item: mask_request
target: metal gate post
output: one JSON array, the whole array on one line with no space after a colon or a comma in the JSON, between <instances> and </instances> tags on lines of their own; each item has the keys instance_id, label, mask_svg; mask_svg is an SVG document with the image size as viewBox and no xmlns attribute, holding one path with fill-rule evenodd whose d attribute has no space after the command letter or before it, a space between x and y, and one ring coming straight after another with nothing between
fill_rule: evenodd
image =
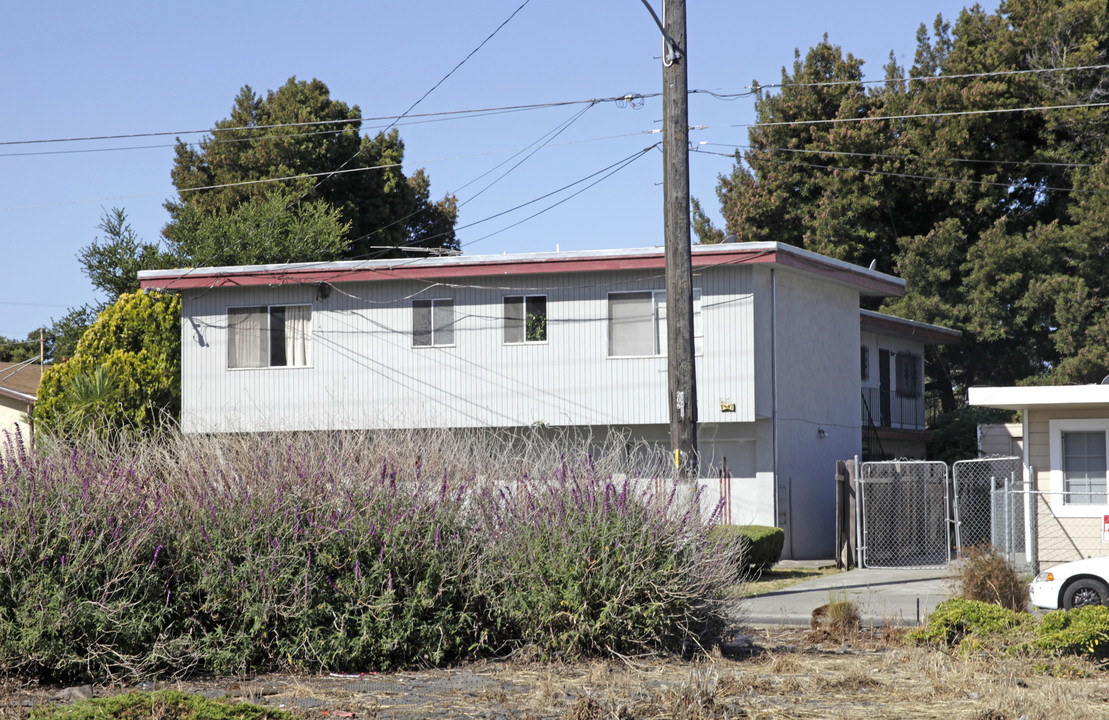
<instances>
[{"instance_id":1,"label":"metal gate post","mask_svg":"<svg viewBox=\"0 0 1109 720\"><path fill-rule=\"evenodd\" d=\"M1010 478L1006 477L1004 484L1004 511L1005 515L1004 520L1004 536L1005 546L1004 550L1007 562L1012 553L1011 505L1010 496L1011 491Z\"/></svg>"}]
</instances>

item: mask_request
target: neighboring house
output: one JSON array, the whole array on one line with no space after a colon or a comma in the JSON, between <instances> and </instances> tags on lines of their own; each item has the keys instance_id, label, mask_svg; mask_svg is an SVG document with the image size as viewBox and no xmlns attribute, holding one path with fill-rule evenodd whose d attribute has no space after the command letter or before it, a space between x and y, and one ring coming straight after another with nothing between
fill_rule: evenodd
<instances>
[{"instance_id":1,"label":"neighboring house","mask_svg":"<svg viewBox=\"0 0 1109 720\"><path fill-rule=\"evenodd\" d=\"M987 424L979 424L977 429L979 457L1002 456L1008 456L1023 457L1023 446L1022 427L1021 423L991 423Z\"/></svg>"},{"instance_id":2,"label":"neighboring house","mask_svg":"<svg viewBox=\"0 0 1109 720\"><path fill-rule=\"evenodd\" d=\"M9 438L14 438L17 428L25 445L29 448L32 438L32 430L30 419L41 377L41 366L36 363L16 363L0 362L0 453L6 453Z\"/></svg>"},{"instance_id":3,"label":"neighboring house","mask_svg":"<svg viewBox=\"0 0 1109 720\"><path fill-rule=\"evenodd\" d=\"M1036 512L1029 513L1024 531L1035 535L1036 559L1042 567L1059 562L1109 554L1109 536L1106 532L1109 513L1106 473L1109 444L1109 384L1073 386L972 387L967 394L970 405L1016 410L1022 413L1020 436L1023 441L1023 481L1030 483L1029 510L1034 503Z\"/></svg>"},{"instance_id":4,"label":"neighboring house","mask_svg":"<svg viewBox=\"0 0 1109 720\"><path fill-rule=\"evenodd\" d=\"M210 432L451 427L575 427L604 440L614 429L665 448L669 442L663 249L643 249L319 263L141 272L141 287L179 292L182 298L182 424L185 432ZM778 243L695 245L692 254L701 477L715 479L725 462L733 479L726 494L732 522L776 525L786 529L786 558L832 557L834 550L834 462L860 454L859 299L902 295L904 280Z\"/></svg>"},{"instance_id":5,"label":"neighboring house","mask_svg":"<svg viewBox=\"0 0 1109 720\"><path fill-rule=\"evenodd\" d=\"M962 337L959 331L866 310L860 310L861 334L860 363L864 460L880 460L901 458L924 458L929 433L926 429L924 377L924 352L927 345L959 343Z\"/></svg>"}]
</instances>

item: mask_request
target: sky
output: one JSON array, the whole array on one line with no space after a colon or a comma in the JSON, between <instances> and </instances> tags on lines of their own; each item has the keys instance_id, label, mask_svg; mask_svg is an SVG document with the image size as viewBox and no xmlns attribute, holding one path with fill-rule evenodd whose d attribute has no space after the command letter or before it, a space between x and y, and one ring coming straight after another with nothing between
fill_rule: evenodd
<instances>
[{"instance_id":1,"label":"sky","mask_svg":"<svg viewBox=\"0 0 1109 720\"><path fill-rule=\"evenodd\" d=\"M121 207L141 240L156 242L168 217L162 203L176 197L170 178L175 139L197 143L205 130L229 115L235 95L246 84L262 95L293 77L325 81L333 98L359 107L364 118L401 115L518 10L508 23L411 111L413 115L661 93L661 34L641 1L517 0L465 3L436 0L285 2L75 2L9 4L0 38L0 336L21 339L75 307L102 299L83 274L76 254L102 234L98 227L106 211ZM663 244L662 153L653 149L601 181L603 170L660 141L661 97L640 102L576 104L516 112L476 113L464 119L406 118L398 123L405 150L405 173L423 167L430 177L432 198L455 193L459 200L458 237L466 254L644 247ZM793 0L775 3L704 1L687 3L688 88L734 93L781 80L781 69L827 34L830 41L864 60L866 79L880 79L891 51L902 66L912 65L917 27L941 14L953 21L965 3L951 0ZM746 125L756 120L751 97L722 100L699 92L689 99L690 145L724 152L747 141ZM719 174L731 172L732 159L694 152L690 158L691 192L720 226L715 190ZM27 142L152 133L166 134L103 140ZM512 156L544 139L548 143L507 174L526 155ZM504 212L573 183L573 187L515 211ZM364 134L385 126L387 121L363 121ZM662 0L649 0L658 13Z\"/></svg>"}]
</instances>

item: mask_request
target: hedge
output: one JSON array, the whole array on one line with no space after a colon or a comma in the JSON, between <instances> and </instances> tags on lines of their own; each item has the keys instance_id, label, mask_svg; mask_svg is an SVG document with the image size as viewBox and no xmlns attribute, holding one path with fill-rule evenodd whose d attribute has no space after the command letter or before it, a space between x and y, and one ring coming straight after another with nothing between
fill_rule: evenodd
<instances>
[{"instance_id":1,"label":"hedge","mask_svg":"<svg viewBox=\"0 0 1109 720\"><path fill-rule=\"evenodd\" d=\"M746 541L743 555L745 568L752 570L767 570L779 561L784 544L784 529L759 525L725 525L713 528L713 538L729 542L740 536Z\"/></svg>"}]
</instances>

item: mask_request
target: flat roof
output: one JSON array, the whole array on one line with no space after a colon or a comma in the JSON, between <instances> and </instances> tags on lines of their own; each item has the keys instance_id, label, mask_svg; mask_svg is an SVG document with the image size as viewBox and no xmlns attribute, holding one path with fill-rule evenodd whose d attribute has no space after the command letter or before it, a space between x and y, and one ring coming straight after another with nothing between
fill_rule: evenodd
<instances>
[{"instance_id":1,"label":"flat roof","mask_svg":"<svg viewBox=\"0 0 1109 720\"><path fill-rule=\"evenodd\" d=\"M860 324L862 329L879 334L902 337L911 337L935 344L953 344L961 342L962 332L941 326L911 320L878 312L860 309Z\"/></svg>"},{"instance_id":2,"label":"flat roof","mask_svg":"<svg viewBox=\"0 0 1109 720\"><path fill-rule=\"evenodd\" d=\"M662 246L621 250L598 250L490 255L467 255L245 266L207 267L184 269L139 271L138 275L142 289L167 291L237 286L300 284L447 278L665 268L665 255ZM890 275L781 243L728 243L692 246L692 265L695 270L727 265L768 264L814 274L856 288L864 295L879 297L904 295L905 280Z\"/></svg>"},{"instance_id":3,"label":"flat roof","mask_svg":"<svg viewBox=\"0 0 1109 720\"><path fill-rule=\"evenodd\" d=\"M1060 406L1086 406L1109 405L1109 385L1089 384L1085 385L974 387L968 388L968 403L972 405L1017 410L1029 407Z\"/></svg>"}]
</instances>

